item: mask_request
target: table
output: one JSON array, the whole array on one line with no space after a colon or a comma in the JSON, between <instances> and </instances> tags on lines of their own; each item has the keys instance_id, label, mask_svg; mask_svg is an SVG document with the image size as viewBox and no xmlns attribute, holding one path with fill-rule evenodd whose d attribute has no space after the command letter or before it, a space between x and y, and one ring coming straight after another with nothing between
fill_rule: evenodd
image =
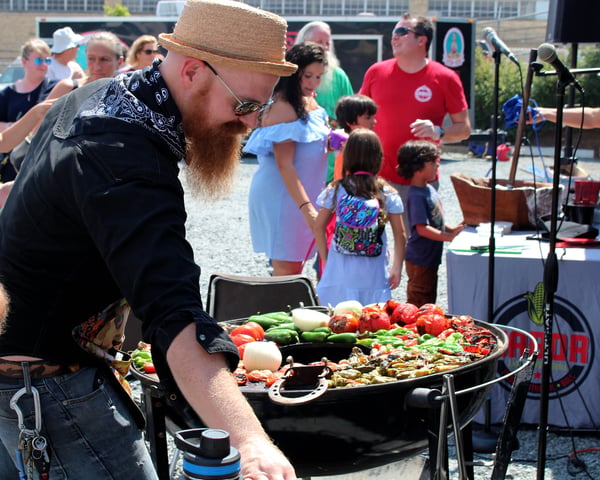
<instances>
[{"instance_id":1,"label":"table","mask_svg":"<svg viewBox=\"0 0 600 480\"><path fill-rule=\"evenodd\" d=\"M594 361L600 349L600 281L600 248L563 248L557 246L556 253L558 260L558 286L555 296L552 341L552 369L549 396L548 424L558 428L597 429L600 424L600 411L596 403L600 393L600 364ZM490 239L479 235L470 227L456 237L447 249L446 262L449 314L469 314L475 318L494 323L510 325L532 333L538 342L540 352L522 418L523 423L536 425L539 421L539 403L541 383L541 359L543 351L543 314L537 319L531 299L538 283L543 283L543 271L549 248L549 243L526 239L534 232L516 232L497 238L497 249L494 256L494 270L493 319L488 319L488 287L489 253L471 251L471 245L487 245ZM509 333L509 349L499 364L499 373L513 371L527 343L525 336ZM494 386L491 395L491 423L501 423L510 385L502 383Z\"/></svg>"}]
</instances>

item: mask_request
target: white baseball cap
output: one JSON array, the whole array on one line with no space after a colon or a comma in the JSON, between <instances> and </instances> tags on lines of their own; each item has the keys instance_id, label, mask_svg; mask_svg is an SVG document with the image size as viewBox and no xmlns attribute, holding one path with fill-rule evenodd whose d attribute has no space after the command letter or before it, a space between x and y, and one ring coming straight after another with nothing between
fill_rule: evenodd
<instances>
[{"instance_id":1,"label":"white baseball cap","mask_svg":"<svg viewBox=\"0 0 600 480\"><path fill-rule=\"evenodd\" d=\"M72 27L65 27L55 31L53 34L53 45L51 49L51 53L61 53L68 49L76 47L80 45L85 38L81 35L75 34L71 28Z\"/></svg>"}]
</instances>

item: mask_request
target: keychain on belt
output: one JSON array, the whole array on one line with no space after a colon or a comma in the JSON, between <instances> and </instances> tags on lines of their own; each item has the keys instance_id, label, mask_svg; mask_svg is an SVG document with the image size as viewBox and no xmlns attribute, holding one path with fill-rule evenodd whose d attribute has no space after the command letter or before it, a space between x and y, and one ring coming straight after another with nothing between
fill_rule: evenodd
<instances>
[{"instance_id":1,"label":"keychain on belt","mask_svg":"<svg viewBox=\"0 0 600 480\"><path fill-rule=\"evenodd\" d=\"M23 370L25 386L16 392L10 400L10 408L15 411L18 419L19 437L18 447L16 452L17 466L19 470L19 480L26 480L33 479L33 468L35 467L41 479L45 480L49 479L50 460L47 445L47 440L41 433L42 424L41 407L39 392L35 387L31 385L31 381L28 362L21 362ZM22 411L18 405L18 401L25 395L31 395L33 398L35 422L33 430L25 425L24 416Z\"/></svg>"}]
</instances>

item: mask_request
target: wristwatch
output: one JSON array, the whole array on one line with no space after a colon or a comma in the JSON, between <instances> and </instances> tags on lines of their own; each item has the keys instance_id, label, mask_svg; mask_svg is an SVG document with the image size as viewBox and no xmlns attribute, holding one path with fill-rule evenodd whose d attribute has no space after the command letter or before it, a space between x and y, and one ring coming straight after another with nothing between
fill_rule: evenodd
<instances>
[{"instance_id":1,"label":"wristwatch","mask_svg":"<svg viewBox=\"0 0 600 480\"><path fill-rule=\"evenodd\" d=\"M434 129L438 136L438 139L442 139L444 137L445 133L445 131L443 127L439 126L435 126Z\"/></svg>"}]
</instances>

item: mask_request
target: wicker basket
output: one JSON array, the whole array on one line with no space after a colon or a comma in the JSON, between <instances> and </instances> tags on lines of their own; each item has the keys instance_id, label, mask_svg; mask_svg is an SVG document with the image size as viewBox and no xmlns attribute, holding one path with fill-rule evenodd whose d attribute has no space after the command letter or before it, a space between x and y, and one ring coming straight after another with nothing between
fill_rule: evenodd
<instances>
[{"instance_id":1,"label":"wicker basket","mask_svg":"<svg viewBox=\"0 0 600 480\"><path fill-rule=\"evenodd\" d=\"M512 189L506 189L509 180L497 180L495 221L511 221L514 229L526 230L535 228L536 220L551 213L552 184L515 180ZM483 223L490 222L491 206L491 191L489 178L475 178L456 173L450 175L463 215L464 223L475 226ZM533 201L533 196L538 197Z\"/></svg>"}]
</instances>

